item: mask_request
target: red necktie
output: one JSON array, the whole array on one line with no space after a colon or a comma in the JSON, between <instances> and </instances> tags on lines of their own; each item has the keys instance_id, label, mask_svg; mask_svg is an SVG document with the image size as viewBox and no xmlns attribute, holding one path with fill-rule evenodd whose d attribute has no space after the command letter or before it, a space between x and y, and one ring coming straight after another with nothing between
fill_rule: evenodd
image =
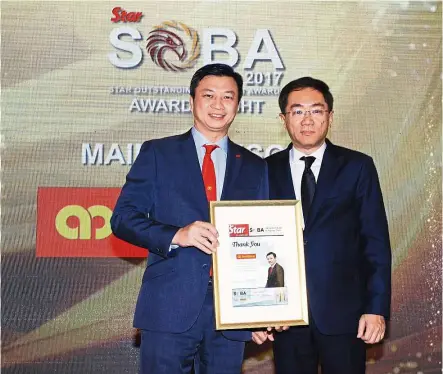
<instances>
[{"instance_id":1,"label":"red necktie","mask_svg":"<svg viewBox=\"0 0 443 374\"><path fill-rule=\"evenodd\" d=\"M208 201L217 201L216 178L215 169L214 164L211 158L211 153L219 146L215 145L210 145L206 144L208 145L204 145L206 151L203 162L202 169L202 174L205 187L206 194Z\"/></svg>"},{"instance_id":2,"label":"red necktie","mask_svg":"<svg viewBox=\"0 0 443 374\"><path fill-rule=\"evenodd\" d=\"M202 173L206 194L208 202L217 200L216 179L215 169L214 164L211 158L211 153L219 146L215 145L209 145L204 145L206 152L203 161L202 169ZM212 266L211 265L209 274L211 278L213 274Z\"/></svg>"}]
</instances>

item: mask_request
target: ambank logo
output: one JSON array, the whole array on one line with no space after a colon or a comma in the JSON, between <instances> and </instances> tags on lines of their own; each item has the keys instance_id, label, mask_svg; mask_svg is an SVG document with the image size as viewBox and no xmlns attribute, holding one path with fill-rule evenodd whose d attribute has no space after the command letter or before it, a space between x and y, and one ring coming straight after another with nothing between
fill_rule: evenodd
<instances>
[{"instance_id":1,"label":"ambank logo","mask_svg":"<svg viewBox=\"0 0 443 374\"><path fill-rule=\"evenodd\" d=\"M147 250L129 244L117 238L112 234L110 226L110 219L112 215L112 209L115 205L121 189L117 188L80 188L58 187L39 187L37 201L37 222L36 253L37 257L118 257L122 258L131 257L143 258L147 256Z\"/></svg>"},{"instance_id":2,"label":"ambank logo","mask_svg":"<svg viewBox=\"0 0 443 374\"><path fill-rule=\"evenodd\" d=\"M78 239L83 240L88 240L92 238L92 220L96 217L101 217L104 221L103 226L94 230L94 238L98 240L105 239L112 233L109 222L112 214L112 210L105 206L99 205L92 206L86 209L78 205L69 205L60 210L55 219L55 225L58 233L64 238L72 240ZM78 226L74 227L70 227L68 224L69 219L75 217L78 221Z\"/></svg>"}]
</instances>

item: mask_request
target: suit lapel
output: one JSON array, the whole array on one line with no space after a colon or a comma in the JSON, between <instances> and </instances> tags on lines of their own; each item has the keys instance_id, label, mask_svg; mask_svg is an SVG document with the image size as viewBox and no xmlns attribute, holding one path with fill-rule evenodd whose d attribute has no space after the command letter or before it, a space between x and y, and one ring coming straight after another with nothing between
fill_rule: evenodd
<instances>
[{"instance_id":1,"label":"suit lapel","mask_svg":"<svg viewBox=\"0 0 443 374\"><path fill-rule=\"evenodd\" d=\"M282 157L282 160L276 164L277 166L275 170L275 179L274 177L276 191L278 188L279 194L278 192L279 199L296 199L293 181L290 165L289 154L292 144L290 144L285 151L280 152L280 157Z\"/></svg>"},{"instance_id":2,"label":"suit lapel","mask_svg":"<svg viewBox=\"0 0 443 374\"><path fill-rule=\"evenodd\" d=\"M311 206L308 219L305 230L307 230L315 219L315 217L324 201L328 196L334 184L338 172L341 168L343 164L343 157L337 154L336 147L328 140L326 140L327 146L323 158L317 183L314 199Z\"/></svg>"},{"instance_id":3,"label":"suit lapel","mask_svg":"<svg viewBox=\"0 0 443 374\"><path fill-rule=\"evenodd\" d=\"M235 144L228 137L228 148L225 177L223 184L223 188L221 198L221 200L225 200L227 195L229 197L229 191L231 184L232 186L237 177L241 168L243 160L243 155L242 148Z\"/></svg>"},{"instance_id":4,"label":"suit lapel","mask_svg":"<svg viewBox=\"0 0 443 374\"><path fill-rule=\"evenodd\" d=\"M180 146L180 150L178 154L179 160L179 164L178 173L181 174L181 180L185 181L189 180L189 192L196 204L197 209L199 209L207 221L209 218L208 206L204 184L194 140L191 131L189 131L179 137L181 141Z\"/></svg>"}]
</instances>

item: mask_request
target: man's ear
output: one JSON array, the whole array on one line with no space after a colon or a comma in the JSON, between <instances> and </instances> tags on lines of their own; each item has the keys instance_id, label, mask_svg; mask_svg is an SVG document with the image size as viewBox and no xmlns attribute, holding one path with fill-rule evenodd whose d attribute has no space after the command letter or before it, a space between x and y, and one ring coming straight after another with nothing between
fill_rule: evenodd
<instances>
[{"instance_id":1,"label":"man's ear","mask_svg":"<svg viewBox=\"0 0 443 374\"><path fill-rule=\"evenodd\" d=\"M332 125L333 121L334 113L332 110L329 114L329 118L328 121L329 119L328 128L330 129Z\"/></svg>"},{"instance_id":2,"label":"man's ear","mask_svg":"<svg viewBox=\"0 0 443 374\"><path fill-rule=\"evenodd\" d=\"M283 126L283 127L286 131L287 127L286 129L286 123L285 119L286 119L284 114L280 113L279 116L280 121Z\"/></svg>"}]
</instances>

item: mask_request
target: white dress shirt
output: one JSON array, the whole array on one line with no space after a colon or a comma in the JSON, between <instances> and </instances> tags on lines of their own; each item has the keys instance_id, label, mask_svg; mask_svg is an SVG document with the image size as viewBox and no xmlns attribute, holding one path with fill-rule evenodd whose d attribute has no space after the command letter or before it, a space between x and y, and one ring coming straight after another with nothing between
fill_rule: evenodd
<instances>
[{"instance_id":1,"label":"white dress shirt","mask_svg":"<svg viewBox=\"0 0 443 374\"><path fill-rule=\"evenodd\" d=\"M298 150L293 147L289 153L289 160L292 178L294 186L295 195L298 200L301 200L301 181L304 169L305 169L305 161L299 159L302 157L312 156L315 157L315 160L311 166L311 169L317 182L325 150L326 150L326 142L321 147L314 152L312 154L308 155ZM303 214L303 208L302 211Z\"/></svg>"}]
</instances>

